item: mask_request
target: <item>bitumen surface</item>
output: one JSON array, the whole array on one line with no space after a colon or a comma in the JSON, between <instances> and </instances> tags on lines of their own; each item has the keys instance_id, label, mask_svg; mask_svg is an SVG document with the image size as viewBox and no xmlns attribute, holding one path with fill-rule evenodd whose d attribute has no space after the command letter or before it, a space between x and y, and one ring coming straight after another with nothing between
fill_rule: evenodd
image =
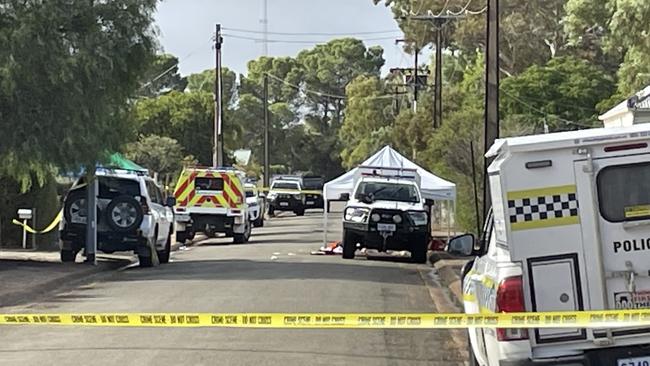
<instances>
[{"instance_id":1,"label":"bitumen surface","mask_svg":"<svg viewBox=\"0 0 650 366\"><path fill-rule=\"evenodd\" d=\"M0 313L30 313L105 312L118 313L151 312L403 312L410 313L454 311L447 290L440 285L434 268L424 264L413 264L402 258L368 258L362 255L353 260L344 260L338 255L311 255L321 246L323 238L323 215L315 210L300 218L288 213L266 221L264 228L255 228L249 244L235 245L227 238L205 239L173 253L171 263L153 268L140 268L135 264L105 271L102 276L94 276L73 286L44 294L34 294L33 302L23 297L19 305L0 307ZM2 326L0 330L0 365L417 365L465 365L467 359L463 333L443 330L271 329L199 328L105 328L39 326ZM340 216L331 214L328 235L332 240L340 238Z\"/></svg>"}]
</instances>

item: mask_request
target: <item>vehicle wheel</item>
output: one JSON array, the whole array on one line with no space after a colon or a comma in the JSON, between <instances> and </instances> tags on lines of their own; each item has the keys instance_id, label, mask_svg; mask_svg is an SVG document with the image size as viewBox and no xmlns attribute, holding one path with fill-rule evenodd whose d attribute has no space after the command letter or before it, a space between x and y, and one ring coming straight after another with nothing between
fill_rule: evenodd
<instances>
[{"instance_id":1,"label":"vehicle wheel","mask_svg":"<svg viewBox=\"0 0 650 366\"><path fill-rule=\"evenodd\" d=\"M182 244L183 244L187 241L188 237L188 234L185 232L177 232L176 235L176 242Z\"/></svg>"},{"instance_id":2,"label":"vehicle wheel","mask_svg":"<svg viewBox=\"0 0 650 366\"><path fill-rule=\"evenodd\" d=\"M304 216L305 212L305 209L303 208L295 211L293 212L298 216Z\"/></svg>"},{"instance_id":3,"label":"vehicle wheel","mask_svg":"<svg viewBox=\"0 0 650 366\"><path fill-rule=\"evenodd\" d=\"M209 238L216 238L216 232L214 230L210 229L206 229L205 231L205 235Z\"/></svg>"},{"instance_id":4,"label":"vehicle wheel","mask_svg":"<svg viewBox=\"0 0 650 366\"><path fill-rule=\"evenodd\" d=\"M235 233L233 236L233 242L236 244L241 244L245 243L249 241L252 229L251 226L252 226L249 222L246 226L244 233L240 234Z\"/></svg>"},{"instance_id":5,"label":"vehicle wheel","mask_svg":"<svg viewBox=\"0 0 650 366\"><path fill-rule=\"evenodd\" d=\"M153 261L152 256L148 256L138 255L139 263L139 267L144 268L148 268L153 266Z\"/></svg>"},{"instance_id":6,"label":"vehicle wheel","mask_svg":"<svg viewBox=\"0 0 650 366\"><path fill-rule=\"evenodd\" d=\"M275 211L273 207L269 207L268 212L268 213L270 217L274 217L275 215Z\"/></svg>"},{"instance_id":7,"label":"vehicle wheel","mask_svg":"<svg viewBox=\"0 0 650 366\"><path fill-rule=\"evenodd\" d=\"M143 219L143 213L141 205L134 197L123 195L115 198L110 202L106 208L106 217L108 225L114 230L118 232L127 232L132 231L139 227Z\"/></svg>"},{"instance_id":8,"label":"vehicle wheel","mask_svg":"<svg viewBox=\"0 0 650 366\"><path fill-rule=\"evenodd\" d=\"M61 250L60 255L61 260L64 264L65 263L75 262L77 254L77 252L73 250Z\"/></svg>"},{"instance_id":9,"label":"vehicle wheel","mask_svg":"<svg viewBox=\"0 0 650 366\"><path fill-rule=\"evenodd\" d=\"M85 222L87 217L86 206L86 190L78 189L80 190L71 191L66 198L64 206L64 216L68 224L78 226L85 226ZM97 220L99 220L101 213L98 206L97 209Z\"/></svg>"},{"instance_id":10,"label":"vehicle wheel","mask_svg":"<svg viewBox=\"0 0 650 366\"><path fill-rule=\"evenodd\" d=\"M159 259L157 255L159 253L155 249L155 244L150 242L146 248L141 248L138 252L139 266L143 268L153 267L158 265L160 263Z\"/></svg>"},{"instance_id":11,"label":"vehicle wheel","mask_svg":"<svg viewBox=\"0 0 650 366\"><path fill-rule=\"evenodd\" d=\"M422 264L427 263L427 255L428 245L427 234L421 236L417 236L414 240L413 246L411 252L411 258L414 263L420 263Z\"/></svg>"},{"instance_id":12,"label":"vehicle wheel","mask_svg":"<svg viewBox=\"0 0 650 366\"><path fill-rule=\"evenodd\" d=\"M161 264L165 264L169 262L170 255L171 249L171 231L166 242L164 250L158 251L157 250L158 258Z\"/></svg>"},{"instance_id":13,"label":"vehicle wheel","mask_svg":"<svg viewBox=\"0 0 650 366\"><path fill-rule=\"evenodd\" d=\"M351 233L344 229L343 234L343 251L342 255L343 259L354 259L355 255L357 242L355 239L355 234Z\"/></svg>"},{"instance_id":14,"label":"vehicle wheel","mask_svg":"<svg viewBox=\"0 0 650 366\"><path fill-rule=\"evenodd\" d=\"M260 216L254 221L252 223L253 227L263 227L264 225L264 216L263 212L260 212Z\"/></svg>"}]
</instances>

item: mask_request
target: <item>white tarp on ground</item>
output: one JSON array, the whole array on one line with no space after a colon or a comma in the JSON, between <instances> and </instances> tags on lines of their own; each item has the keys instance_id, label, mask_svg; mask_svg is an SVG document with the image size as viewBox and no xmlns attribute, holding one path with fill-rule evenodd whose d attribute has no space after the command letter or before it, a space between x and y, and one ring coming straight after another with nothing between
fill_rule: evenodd
<instances>
[{"instance_id":1,"label":"white tarp on ground","mask_svg":"<svg viewBox=\"0 0 650 366\"><path fill-rule=\"evenodd\" d=\"M421 179L421 185L420 189L423 197L426 199L450 201L455 201L456 195L456 188L455 184L447 181L425 170L405 157L389 146L386 146L359 165L363 166L393 168L416 169ZM356 171L360 168L354 168L346 173L326 183L324 187L323 193L325 201L338 200L341 194L346 193L351 195L354 188L354 182Z\"/></svg>"}]
</instances>

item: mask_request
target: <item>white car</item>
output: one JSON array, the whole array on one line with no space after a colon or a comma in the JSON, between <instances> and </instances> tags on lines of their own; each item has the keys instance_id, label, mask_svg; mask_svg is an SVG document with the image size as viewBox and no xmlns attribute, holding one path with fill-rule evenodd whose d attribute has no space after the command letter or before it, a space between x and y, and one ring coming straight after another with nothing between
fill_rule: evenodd
<instances>
[{"instance_id":1,"label":"white car","mask_svg":"<svg viewBox=\"0 0 650 366\"><path fill-rule=\"evenodd\" d=\"M412 261L419 263L425 263L430 233L427 210L418 185L419 177L415 171L410 171L411 177L394 178L377 173L375 169L369 169L370 173L363 174L357 181L354 191L354 196L349 198L343 216L343 259L353 259L358 248L376 249L380 251L395 250L410 250ZM364 170L364 166L359 169Z\"/></svg>"},{"instance_id":2,"label":"white car","mask_svg":"<svg viewBox=\"0 0 650 366\"><path fill-rule=\"evenodd\" d=\"M104 169L97 172L98 187L97 208L97 250L107 253L118 251L133 251L138 255L141 267L149 267L157 263L154 258L155 254L161 264L169 261L174 223L173 207L176 200L172 197L164 198L163 193L154 180L140 173L123 170L110 170ZM60 228L61 245L60 253L62 262L74 262L78 252L84 249L86 234L86 209L87 185L83 176L72 187L64 199L64 213Z\"/></svg>"},{"instance_id":3,"label":"white car","mask_svg":"<svg viewBox=\"0 0 650 366\"><path fill-rule=\"evenodd\" d=\"M487 221L481 239L476 242L471 234L453 238L448 245L448 252L475 257L462 271L464 311L469 314L511 312L575 312L593 310L641 309L650 307L650 153L650 123L623 128L596 129L502 139L497 141L487 154L495 159L488 169L492 206L492 212ZM650 327L613 327L608 329L598 328L469 329L471 364L490 366L517 365L594 365L641 366L650 364Z\"/></svg>"},{"instance_id":4,"label":"white car","mask_svg":"<svg viewBox=\"0 0 650 366\"><path fill-rule=\"evenodd\" d=\"M249 210L249 214L250 220L253 224L254 227L264 227L264 216L266 209L266 205L264 196L260 194L255 184L246 183L244 186L246 200Z\"/></svg>"}]
</instances>

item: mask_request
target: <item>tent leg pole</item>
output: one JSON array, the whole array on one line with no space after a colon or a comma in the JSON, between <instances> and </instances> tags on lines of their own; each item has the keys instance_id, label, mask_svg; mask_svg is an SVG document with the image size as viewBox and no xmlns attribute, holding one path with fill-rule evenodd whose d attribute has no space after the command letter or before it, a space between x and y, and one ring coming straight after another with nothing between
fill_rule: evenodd
<instances>
[{"instance_id":1,"label":"tent leg pole","mask_svg":"<svg viewBox=\"0 0 650 366\"><path fill-rule=\"evenodd\" d=\"M448 233L447 237L448 241L450 240L451 236L451 206L450 201L447 201L446 205L447 207L447 225Z\"/></svg>"},{"instance_id":2,"label":"tent leg pole","mask_svg":"<svg viewBox=\"0 0 650 366\"><path fill-rule=\"evenodd\" d=\"M325 205L327 209L324 213L323 218L323 222L324 226L323 231L323 245L325 246L327 243L328 222L329 204L329 200L325 200Z\"/></svg>"}]
</instances>

